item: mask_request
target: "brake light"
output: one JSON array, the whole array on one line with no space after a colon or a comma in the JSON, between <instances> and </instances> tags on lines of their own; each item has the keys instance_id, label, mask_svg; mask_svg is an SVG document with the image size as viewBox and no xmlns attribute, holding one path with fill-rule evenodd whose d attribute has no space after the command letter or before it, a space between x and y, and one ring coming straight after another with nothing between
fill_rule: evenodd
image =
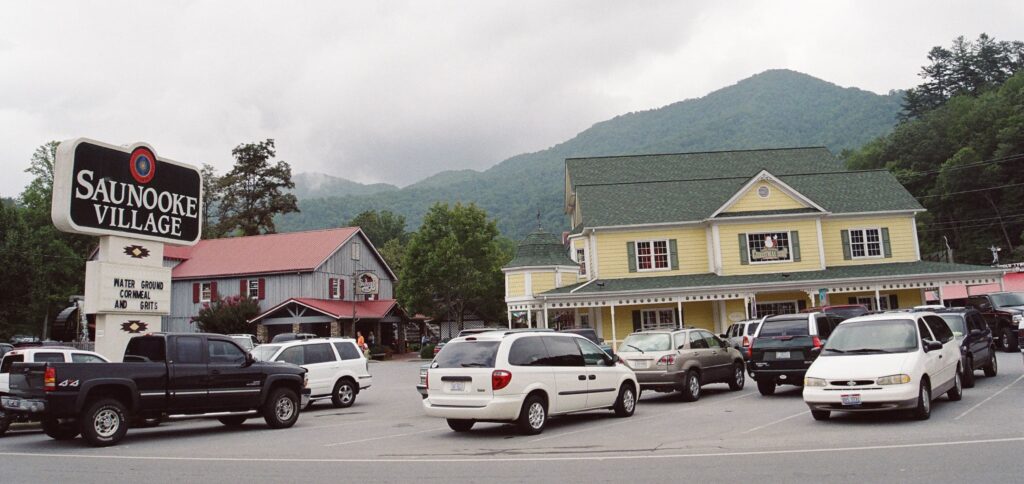
<instances>
[{"instance_id":1,"label":"brake light","mask_svg":"<svg viewBox=\"0 0 1024 484\"><path fill-rule=\"evenodd\" d=\"M509 371L501 370L494 370L492 373L492 390L500 390L506 387L511 382L512 375Z\"/></svg>"},{"instance_id":2,"label":"brake light","mask_svg":"<svg viewBox=\"0 0 1024 484\"><path fill-rule=\"evenodd\" d=\"M748 336L744 336L742 340L742 345L743 347L747 347L750 346L751 342L750 338Z\"/></svg>"},{"instance_id":3,"label":"brake light","mask_svg":"<svg viewBox=\"0 0 1024 484\"><path fill-rule=\"evenodd\" d=\"M657 365L661 366L662 365L670 365L674 364L675 360L675 356L673 355L665 355L667 356L663 356L657 361Z\"/></svg>"},{"instance_id":4,"label":"brake light","mask_svg":"<svg viewBox=\"0 0 1024 484\"><path fill-rule=\"evenodd\" d=\"M747 348L747 358L752 360L753 356L754 339L751 339L748 347Z\"/></svg>"},{"instance_id":5,"label":"brake light","mask_svg":"<svg viewBox=\"0 0 1024 484\"><path fill-rule=\"evenodd\" d=\"M51 367L46 367L44 375L44 391L52 391L56 390L56 372L55 368Z\"/></svg>"},{"instance_id":6,"label":"brake light","mask_svg":"<svg viewBox=\"0 0 1024 484\"><path fill-rule=\"evenodd\" d=\"M820 340L818 336L813 336L812 339L812 343L814 348L816 349L821 348L822 345Z\"/></svg>"}]
</instances>

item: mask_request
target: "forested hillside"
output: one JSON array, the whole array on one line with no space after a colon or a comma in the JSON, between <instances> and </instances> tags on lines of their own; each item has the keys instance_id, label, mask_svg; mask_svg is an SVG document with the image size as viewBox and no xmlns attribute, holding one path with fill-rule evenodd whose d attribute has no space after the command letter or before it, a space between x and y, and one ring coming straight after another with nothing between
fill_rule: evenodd
<instances>
[{"instance_id":1,"label":"forested hillside","mask_svg":"<svg viewBox=\"0 0 1024 484\"><path fill-rule=\"evenodd\" d=\"M279 230L288 231L335 226L366 210L389 210L406 217L410 230L418 227L425 211L435 202L474 202L496 219L503 234L517 239L536 226L536 213L540 209L544 228L557 233L568 228L563 211L564 159L568 157L620 154L632 154L823 145L838 153L843 150L855 148L891 130L900 109L901 93L880 95L854 88L843 88L802 73L786 70L770 70L754 76L700 98L683 101L652 110L626 114L598 123L570 140L542 151L512 157L483 172L468 171L444 172L400 190L364 196L343 196L300 200L300 213L283 216L278 223Z\"/></svg>"}]
</instances>

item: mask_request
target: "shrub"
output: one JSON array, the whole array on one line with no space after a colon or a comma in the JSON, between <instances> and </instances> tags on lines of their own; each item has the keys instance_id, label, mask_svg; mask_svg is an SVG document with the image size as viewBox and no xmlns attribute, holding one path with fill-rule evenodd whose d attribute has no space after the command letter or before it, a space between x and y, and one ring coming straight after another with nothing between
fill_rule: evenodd
<instances>
[{"instance_id":1,"label":"shrub","mask_svg":"<svg viewBox=\"0 0 1024 484\"><path fill-rule=\"evenodd\" d=\"M200 331L204 332L224 334L251 333L248 320L258 315L260 311L259 302L253 299L236 296L230 296L224 299L219 298L209 303L205 303L193 320Z\"/></svg>"},{"instance_id":2,"label":"shrub","mask_svg":"<svg viewBox=\"0 0 1024 484\"><path fill-rule=\"evenodd\" d=\"M432 359L434 355L434 351L435 345L431 344L426 344L428 345L424 345L420 351L420 357L423 359Z\"/></svg>"}]
</instances>

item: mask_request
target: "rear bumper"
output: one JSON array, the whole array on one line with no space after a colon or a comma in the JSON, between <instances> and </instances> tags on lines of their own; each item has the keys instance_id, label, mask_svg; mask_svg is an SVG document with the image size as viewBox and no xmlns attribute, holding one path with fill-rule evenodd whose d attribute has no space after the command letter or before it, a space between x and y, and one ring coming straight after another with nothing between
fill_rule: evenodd
<instances>
[{"instance_id":1,"label":"rear bumper","mask_svg":"<svg viewBox=\"0 0 1024 484\"><path fill-rule=\"evenodd\" d=\"M431 402L429 396L423 400L422 404L427 416L454 419L501 422L511 422L517 419L522 406L524 395L507 395L493 397L484 406L471 407L447 405L436 405Z\"/></svg>"},{"instance_id":2,"label":"rear bumper","mask_svg":"<svg viewBox=\"0 0 1024 484\"><path fill-rule=\"evenodd\" d=\"M416 387L417 391L421 394L421 397L425 399L425 397L426 399L428 394L426 385L422 384L417 384Z\"/></svg>"},{"instance_id":3,"label":"rear bumper","mask_svg":"<svg viewBox=\"0 0 1024 484\"><path fill-rule=\"evenodd\" d=\"M686 371L635 371L636 378L641 389L666 389L678 387L683 383Z\"/></svg>"},{"instance_id":4,"label":"rear bumper","mask_svg":"<svg viewBox=\"0 0 1024 484\"><path fill-rule=\"evenodd\" d=\"M785 384L802 385L807 369L787 369L783 370L761 369L755 369L748 365L748 372L751 377L757 381L772 381L778 384Z\"/></svg>"},{"instance_id":5,"label":"rear bumper","mask_svg":"<svg viewBox=\"0 0 1024 484\"><path fill-rule=\"evenodd\" d=\"M358 377L359 382L358 383L360 390L368 388L372 385L373 381L371 374L370 375L362 376Z\"/></svg>"},{"instance_id":6,"label":"rear bumper","mask_svg":"<svg viewBox=\"0 0 1024 484\"><path fill-rule=\"evenodd\" d=\"M46 412L48 407L47 402L43 399L28 399L12 396L4 396L0 398L0 406L4 412L14 414L38 414Z\"/></svg>"},{"instance_id":7,"label":"rear bumper","mask_svg":"<svg viewBox=\"0 0 1024 484\"><path fill-rule=\"evenodd\" d=\"M829 386L825 387L805 387L803 391L803 398L808 407L814 410L822 410L852 412L863 412L905 409L915 408L917 404L919 385L911 383L898 385L873 386L865 388L845 388ZM842 395L849 395L856 394L860 395L861 405L851 406L842 404Z\"/></svg>"}]
</instances>

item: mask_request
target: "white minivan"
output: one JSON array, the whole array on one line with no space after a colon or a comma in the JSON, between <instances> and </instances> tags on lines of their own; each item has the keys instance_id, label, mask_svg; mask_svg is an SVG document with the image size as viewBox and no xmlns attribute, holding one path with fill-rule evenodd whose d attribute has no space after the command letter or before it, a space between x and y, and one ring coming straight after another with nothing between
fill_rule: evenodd
<instances>
[{"instance_id":1,"label":"white minivan","mask_svg":"<svg viewBox=\"0 0 1024 484\"><path fill-rule=\"evenodd\" d=\"M945 392L950 400L957 401L962 398L962 372L960 351L952 331L942 318L931 312L893 312L851 318L838 325L828 339L820 355L805 373L803 397L815 420L827 420L832 411L854 412L910 409L916 418L923 420L930 418L931 400Z\"/></svg>"},{"instance_id":2,"label":"white minivan","mask_svg":"<svg viewBox=\"0 0 1024 484\"><path fill-rule=\"evenodd\" d=\"M476 422L494 422L515 423L525 434L537 434L543 430L549 416L592 410L613 410L617 416L627 417L633 414L638 396L638 382L632 370L585 337L568 333L525 331L496 331L453 339L438 353L427 372L427 398L422 401L427 416L446 418L449 426L458 433L470 430Z\"/></svg>"},{"instance_id":3,"label":"white minivan","mask_svg":"<svg viewBox=\"0 0 1024 484\"><path fill-rule=\"evenodd\" d=\"M355 339L334 337L330 338L307 339L259 345L250 352L257 360L284 362L291 363L307 369L308 386L311 390L311 397L306 409L316 401L330 399L336 408L346 408L352 406L359 392L370 387L372 383L372 379L365 356L358 348Z\"/></svg>"}]
</instances>

